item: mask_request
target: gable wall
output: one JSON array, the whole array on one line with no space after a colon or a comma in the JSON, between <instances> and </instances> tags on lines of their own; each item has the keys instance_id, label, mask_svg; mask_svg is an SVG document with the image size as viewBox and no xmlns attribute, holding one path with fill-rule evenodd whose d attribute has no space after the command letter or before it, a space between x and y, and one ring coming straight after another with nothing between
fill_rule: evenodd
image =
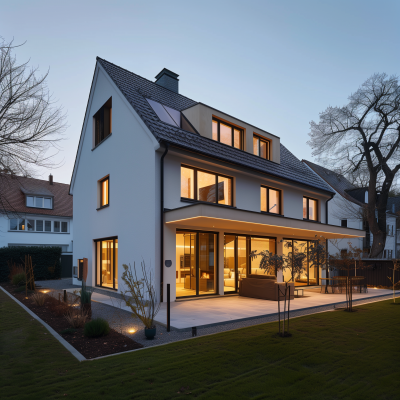
<instances>
[{"instance_id":1,"label":"gable wall","mask_svg":"<svg viewBox=\"0 0 400 400\"><path fill-rule=\"evenodd\" d=\"M88 284L93 285L95 277L94 239L118 236L118 255L119 283L121 287L122 264L135 263L140 266L142 256L148 266L156 264L155 256L158 243L156 232L159 220L159 180L154 176L159 167L159 154L155 151L154 142L143 127L143 123L105 73L98 67L87 112L87 120L82 133L81 153L76 165L76 177L73 188L75 232L74 243L74 265L77 265L77 258L88 258L89 268ZM93 116L98 110L112 95L112 135L92 151L93 143ZM109 174L110 196L109 207L97 211L98 197L98 181Z\"/></svg>"}]
</instances>

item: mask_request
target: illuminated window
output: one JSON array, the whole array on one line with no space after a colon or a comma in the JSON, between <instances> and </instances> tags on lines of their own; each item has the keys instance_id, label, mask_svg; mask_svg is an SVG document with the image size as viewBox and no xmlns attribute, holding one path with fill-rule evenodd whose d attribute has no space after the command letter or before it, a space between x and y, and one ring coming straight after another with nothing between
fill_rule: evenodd
<instances>
[{"instance_id":1,"label":"illuminated window","mask_svg":"<svg viewBox=\"0 0 400 400\"><path fill-rule=\"evenodd\" d=\"M111 239L96 240L96 285L104 287L111 289L118 289L118 238L109 238Z\"/></svg>"},{"instance_id":2,"label":"illuminated window","mask_svg":"<svg viewBox=\"0 0 400 400\"><path fill-rule=\"evenodd\" d=\"M254 154L261 157L269 160L270 158L270 143L269 141L258 136L254 135L253 138L253 150Z\"/></svg>"},{"instance_id":3,"label":"illuminated window","mask_svg":"<svg viewBox=\"0 0 400 400\"><path fill-rule=\"evenodd\" d=\"M220 120L213 119L212 124L212 136L213 140L215 140L225 144L239 149L243 149L243 130L234 126L232 126L224 122L218 121Z\"/></svg>"},{"instance_id":4,"label":"illuminated window","mask_svg":"<svg viewBox=\"0 0 400 400\"><path fill-rule=\"evenodd\" d=\"M307 197L303 197L303 219L305 219L317 221L318 219L318 201Z\"/></svg>"},{"instance_id":5,"label":"illuminated window","mask_svg":"<svg viewBox=\"0 0 400 400\"><path fill-rule=\"evenodd\" d=\"M232 206L232 178L205 171L199 170L191 167L181 166L181 197L183 198L205 202L222 204Z\"/></svg>"},{"instance_id":6,"label":"illuminated window","mask_svg":"<svg viewBox=\"0 0 400 400\"><path fill-rule=\"evenodd\" d=\"M111 134L112 130L112 98L110 98L96 113L93 118L94 122L94 146L96 146L100 143Z\"/></svg>"},{"instance_id":7,"label":"illuminated window","mask_svg":"<svg viewBox=\"0 0 400 400\"><path fill-rule=\"evenodd\" d=\"M281 191L276 189L274 189L267 187L261 187L261 211L264 212L272 213L277 214L281 214Z\"/></svg>"},{"instance_id":8,"label":"illuminated window","mask_svg":"<svg viewBox=\"0 0 400 400\"><path fill-rule=\"evenodd\" d=\"M106 178L100 181L100 207L104 207L109 205L109 177Z\"/></svg>"}]
</instances>

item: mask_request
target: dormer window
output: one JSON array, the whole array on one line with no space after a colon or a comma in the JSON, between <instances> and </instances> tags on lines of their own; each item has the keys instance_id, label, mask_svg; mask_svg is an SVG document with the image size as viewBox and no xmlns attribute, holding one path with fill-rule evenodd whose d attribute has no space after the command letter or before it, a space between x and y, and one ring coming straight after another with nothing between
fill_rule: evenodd
<instances>
[{"instance_id":1,"label":"dormer window","mask_svg":"<svg viewBox=\"0 0 400 400\"><path fill-rule=\"evenodd\" d=\"M52 209L53 207L53 200L51 197L37 196L26 196L26 206L28 207L39 208Z\"/></svg>"},{"instance_id":2,"label":"dormer window","mask_svg":"<svg viewBox=\"0 0 400 400\"><path fill-rule=\"evenodd\" d=\"M112 130L112 98L110 98L96 113L93 118L94 122L94 146L97 146L99 144L111 134Z\"/></svg>"},{"instance_id":3,"label":"dormer window","mask_svg":"<svg viewBox=\"0 0 400 400\"><path fill-rule=\"evenodd\" d=\"M253 150L254 154L268 160L270 160L270 144L269 140L260 137L256 135L253 135Z\"/></svg>"},{"instance_id":4,"label":"dormer window","mask_svg":"<svg viewBox=\"0 0 400 400\"><path fill-rule=\"evenodd\" d=\"M213 140L215 140L230 146L243 150L243 130L239 128L224 122L220 121L216 119L212 119L212 136Z\"/></svg>"}]
</instances>

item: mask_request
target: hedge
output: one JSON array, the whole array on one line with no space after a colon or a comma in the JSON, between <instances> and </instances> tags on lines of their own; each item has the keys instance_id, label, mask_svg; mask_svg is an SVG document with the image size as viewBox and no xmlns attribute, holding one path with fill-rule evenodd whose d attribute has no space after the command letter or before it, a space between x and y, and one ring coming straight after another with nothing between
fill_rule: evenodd
<instances>
[{"instance_id":1,"label":"hedge","mask_svg":"<svg viewBox=\"0 0 400 400\"><path fill-rule=\"evenodd\" d=\"M0 282L4 282L9 281L9 270L8 261L14 262L18 264L24 265L25 255L30 255L32 258L35 280L57 279L61 278L61 247L21 246L12 246L0 248ZM55 267L53 272L53 267Z\"/></svg>"}]
</instances>

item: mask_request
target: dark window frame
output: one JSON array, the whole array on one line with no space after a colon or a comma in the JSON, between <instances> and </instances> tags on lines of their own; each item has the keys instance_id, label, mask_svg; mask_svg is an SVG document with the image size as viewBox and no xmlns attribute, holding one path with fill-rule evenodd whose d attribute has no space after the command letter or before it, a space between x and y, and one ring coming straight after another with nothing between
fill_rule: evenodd
<instances>
[{"instance_id":1,"label":"dark window frame","mask_svg":"<svg viewBox=\"0 0 400 400\"><path fill-rule=\"evenodd\" d=\"M236 126L229 123L213 117L212 120L213 121L217 122L217 135L218 139L216 140L220 143L225 144L227 143L222 143L220 140L220 125L221 123L231 128L231 147L241 150L244 150L244 129L241 128ZM240 146L241 147L237 148L234 146L234 129L239 130L240 132Z\"/></svg>"},{"instance_id":2,"label":"dark window frame","mask_svg":"<svg viewBox=\"0 0 400 400\"><path fill-rule=\"evenodd\" d=\"M100 186L100 207L96 209L98 210L102 209L108 207L109 207L110 203L110 177L109 175L103 178L98 181ZM103 195L102 184L107 180L108 182L108 187L107 185L108 191L107 195L108 199L108 203L104 205L102 205L103 201Z\"/></svg>"},{"instance_id":3,"label":"dark window frame","mask_svg":"<svg viewBox=\"0 0 400 400\"><path fill-rule=\"evenodd\" d=\"M263 142L267 143L267 149L266 160L270 160L271 158L271 141L262 137L259 135L253 133L253 141L255 137L259 140L258 145L258 154L255 154L256 156L261 157L260 152L261 154L261 142ZM254 144L253 146L253 152L254 150ZM263 156L262 158L264 158Z\"/></svg>"},{"instance_id":4,"label":"dark window frame","mask_svg":"<svg viewBox=\"0 0 400 400\"><path fill-rule=\"evenodd\" d=\"M304 218L303 216L303 220L308 221L313 221L320 222L319 219L319 200L317 199L306 196L303 196L303 198L307 199L307 218ZM311 200L316 201L317 205L317 218L314 220L309 218L309 200Z\"/></svg>"},{"instance_id":5,"label":"dark window frame","mask_svg":"<svg viewBox=\"0 0 400 400\"><path fill-rule=\"evenodd\" d=\"M341 227L343 227L347 228L348 224L348 220L346 219L341 219Z\"/></svg>"},{"instance_id":6,"label":"dark window frame","mask_svg":"<svg viewBox=\"0 0 400 400\"><path fill-rule=\"evenodd\" d=\"M118 291L118 287L116 290L115 287L115 248L116 250L115 244L115 240L118 240L118 236L114 236L110 237L97 239L94 239L93 241L95 245L95 286L110 290L117 291ZM97 248L97 242L107 241L105 240L113 240L113 250L114 248L113 255L113 288L108 287L102 285L102 276L100 273L100 285L97 284L98 270ZM102 257L101 250L100 248L100 263L99 265L101 266Z\"/></svg>"},{"instance_id":7,"label":"dark window frame","mask_svg":"<svg viewBox=\"0 0 400 400\"><path fill-rule=\"evenodd\" d=\"M110 97L97 112L93 115L94 135L94 144L93 148L95 148L99 145L105 140L112 134L112 97ZM105 109L109 110L109 114L107 118L105 115ZM109 125L106 129L106 124Z\"/></svg>"},{"instance_id":8,"label":"dark window frame","mask_svg":"<svg viewBox=\"0 0 400 400\"><path fill-rule=\"evenodd\" d=\"M194 172L194 199L183 197L181 197L181 200L208 204L212 204L227 207L233 207L233 191L234 193L233 184L233 177L206 170L200 168L189 166L181 163L181 167L193 170ZM210 174L215 175L216 195L216 202L210 202L198 200L198 178L197 173L198 171ZM230 179L231 183L231 203L230 205L218 203L218 177L222 177L225 178ZM180 189L182 184L182 174L181 177L181 182Z\"/></svg>"},{"instance_id":9,"label":"dark window frame","mask_svg":"<svg viewBox=\"0 0 400 400\"><path fill-rule=\"evenodd\" d=\"M283 215L282 210L282 190L274 188L269 186L263 185L261 185L260 190L260 210L261 208L261 189L263 188L267 189L267 194L266 198L267 202L267 211L265 211L261 210L261 212L265 214L276 215L282 216ZM268 211L270 209L269 200L269 189L280 192L279 193L279 213L275 213Z\"/></svg>"}]
</instances>

